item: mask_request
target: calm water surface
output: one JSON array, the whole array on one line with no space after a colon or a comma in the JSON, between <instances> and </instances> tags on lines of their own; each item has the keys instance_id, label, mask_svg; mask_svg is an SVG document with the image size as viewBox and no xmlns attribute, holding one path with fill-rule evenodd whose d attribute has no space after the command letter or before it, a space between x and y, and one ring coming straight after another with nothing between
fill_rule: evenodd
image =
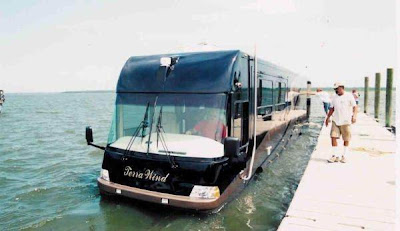
<instances>
[{"instance_id":1,"label":"calm water surface","mask_svg":"<svg viewBox=\"0 0 400 231\"><path fill-rule=\"evenodd\" d=\"M380 123L384 125L385 123L385 108L386 96L386 92L385 90L381 90L380 97L380 103L379 114L378 118ZM374 106L375 102L374 100L375 94L373 90L370 90L368 94L369 99L368 103L367 114L371 116L374 116ZM395 112L396 106L396 101L395 103L396 96L396 92L395 90L391 93L393 93L392 98L392 116L391 120L393 125L395 124L395 120L396 110ZM360 104L361 102L360 108L363 113L364 109L364 91L360 91L361 96L360 99Z\"/></svg>"},{"instance_id":2,"label":"calm water surface","mask_svg":"<svg viewBox=\"0 0 400 231\"><path fill-rule=\"evenodd\" d=\"M84 134L85 125L93 126L95 143L105 144L110 125L115 97L114 93L56 93L54 94L8 94L0 119L0 229L10 230L19 229L52 230L276 230L290 203L316 142L323 118L322 107L317 99L313 99L313 111L311 123L302 125L303 134L297 141L291 144L281 156L263 172L257 176L241 194L218 213L204 214L189 213L160 207L133 201L101 199L96 183L102 160L102 152L86 145Z\"/></svg>"}]
</instances>

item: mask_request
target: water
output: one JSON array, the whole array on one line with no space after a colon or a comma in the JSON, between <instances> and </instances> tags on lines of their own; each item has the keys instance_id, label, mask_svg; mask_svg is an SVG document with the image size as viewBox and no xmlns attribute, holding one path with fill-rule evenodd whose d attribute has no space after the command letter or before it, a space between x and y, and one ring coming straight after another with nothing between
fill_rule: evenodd
<instances>
[{"instance_id":1,"label":"water","mask_svg":"<svg viewBox=\"0 0 400 231\"><path fill-rule=\"evenodd\" d=\"M385 108L386 96L386 92L385 90L381 90L380 97L380 101L379 114L378 118L380 123L385 126ZM373 117L374 115L375 94L374 90L370 90L369 93L369 98L368 103L367 114ZM396 111L395 112L396 106L396 101L395 103L396 95L396 90L392 91L392 115L391 119L392 125L395 125L395 121ZM361 95L360 100L360 111L364 113L364 91L362 90L363 91L359 91Z\"/></svg>"},{"instance_id":2,"label":"water","mask_svg":"<svg viewBox=\"0 0 400 231\"><path fill-rule=\"evenodd\" d=\"M206 214L199 214L170 209L165 209L133 201L121 200L107 200L100 197L96 183L103 156L100 150L86 146L84 131L86 125L92 125L95 143L104 144L107 138L115 97L114 93L58 93L56 94L8 94L0 119L0 229L69 230L118 230L122 229L137 230L276 230L287 209L316 142L323 118L322 106L317 100L313 100L312 122L302 127L303 134L296 142L291 144L281 156L267 169L256 177L241 194L218 213Z\"/></svg>"}]
</instances>

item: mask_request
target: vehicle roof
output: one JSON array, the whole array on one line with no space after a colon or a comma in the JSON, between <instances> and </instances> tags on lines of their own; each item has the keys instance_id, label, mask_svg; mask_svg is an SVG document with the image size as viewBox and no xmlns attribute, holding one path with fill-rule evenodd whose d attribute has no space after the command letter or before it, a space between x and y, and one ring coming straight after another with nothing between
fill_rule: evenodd
<instances>
[{"instance_id":1,"label":"vehicle roof","mask_svg":"<svg viewBox=\"0 0 400 231\"><path fill-rule=\"evenodd\" d=\"M200 93L216 93L229 92L232 87L233 78L232 73L233 68L238 56L241 52L237 50L223 51L201 52L152 55L148 56L134 56L128 59L123 68L120 75L117 86L117 93L130 92L177 92ZM179 57L178 63L174 65L174 69L170 73L164 83L164 74L156 74L164 70L160 65L160 57Z\"/></svg>"}]
</instances>

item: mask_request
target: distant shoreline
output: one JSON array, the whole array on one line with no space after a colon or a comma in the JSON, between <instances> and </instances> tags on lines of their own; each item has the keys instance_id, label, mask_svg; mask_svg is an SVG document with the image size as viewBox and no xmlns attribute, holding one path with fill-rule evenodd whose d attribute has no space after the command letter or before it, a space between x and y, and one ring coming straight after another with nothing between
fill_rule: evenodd
<instances>
[{"instance_id":1,"label":"distant shoreline","mask_svg":"<svg viewBox=\"0 0 400 231\"><path fill-rule=\"evenodd\" d=\"M364 90L364 87L346 87L345 85L345 90L349 91L347 90L352 89L356 89L360 91L360 90ZM326 90L333 90L333 87L321 87L321 89ZM369 87L368 90L374 90L375 88L373 87ZM318 87L311 87L313 88L310 88L314 90L320 88ZM380 90L386 90L386 87L381 87ZM395 87L391 88L395 91L396 89Z\"/></svg>"},{"instance_id":2,"label":"distant shoreline","mask_svg":"<svg viewBox=\"0 0 400 231\"><path fill-rule=\"evenodd\" d=\"M114 93L117 91L113 90L79 90L77 91L72 91L52 92L5 92L5 95L10 94L48 94L71 93ZM356 89L359 91L364 91L364 87L345 87L346 92L347 91L351 91L352 89ZM321 87L322 90L329 91L333 90L333 88L329 87ZM318 87L312 87L311 90L315 92ZM370 86L369 91L373 91L375 88ZM381 90L385 91L386 89L386 87L381 87ZM396 91L396 89L394 86L393 91Z\"/></svg>"},{"instance_id":3,"label":"distant shoreline","mask_svg":"<svg viewBox=\"0 0 400 231\"><path fill-rule=\"evenodd\" d=\"M79 91L71 91L53 92L5 92L5 95L10 94L56 94L73 93L115 93L115 90L83 90Z\"/></svg>"},{"instance_id":4,"label":"distant shoreline","mask_svg":"<svg viewBox=\"0 0 400 231\"><path fill-rule=\"evenodd\" d=\"M62 93L113 93L116 91L112 90L84 90L82 91L69 91L59 92Z\"/></svg>"}]
</instances>

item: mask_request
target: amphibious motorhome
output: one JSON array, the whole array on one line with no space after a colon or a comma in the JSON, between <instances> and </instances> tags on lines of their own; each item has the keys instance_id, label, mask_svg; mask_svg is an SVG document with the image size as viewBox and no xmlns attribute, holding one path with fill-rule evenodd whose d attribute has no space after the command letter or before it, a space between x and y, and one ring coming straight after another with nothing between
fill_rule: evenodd
<instances>
[{"instance_id":1,"label":"amphibious motorhome","mask_svg":"<svg viewBox=\"0 0 400 231\"><path fill-rule=\"evenodd\" d=\"M117 84L115 110L106 148L93 144L92 128L86 127L86 138L89 145L104 149L104 157L98 184L101 195L117 195L169 206L198 210L207 210L219 208L246 185L256 172L266 165L278 155L277 148L293 129L293 125L304 118L306 113L298 107L300 102L299 91L306 86L305 80L301 80L292 72L237 50L227 51L169 54L131 57L123 67Z\"/></svg>"}]
</instances>

